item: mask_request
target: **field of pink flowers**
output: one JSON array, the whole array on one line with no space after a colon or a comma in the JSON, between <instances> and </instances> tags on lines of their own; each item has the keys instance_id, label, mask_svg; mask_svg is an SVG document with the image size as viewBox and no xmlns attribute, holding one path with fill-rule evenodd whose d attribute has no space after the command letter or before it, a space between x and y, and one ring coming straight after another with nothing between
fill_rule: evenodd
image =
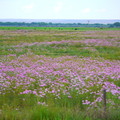
<instances>
[{"instance_id":1,"label":"field of pink flowers","mask_svg":"<svg viewBox=\"0 0 120 120\"><path fill-rule=\"evenodd\" d=\"M65 120L72 120L73 118L77 120L81 120L86 119L86 120L99 119L107 119L103 117L105 113L103 106L103 90L106 90L107 97L106 102L107 111L110 112L115 110L120 111L120 60L113 60L105 59L101 57L88 57L72 55L63 55L54 57L52 56L41 55L37 55L32 52L28 50L28 52L19 56L15 54L2 55L0 59L0 98L1 96L0 105L0 113L2 120L10 120L10 116L14 120L20 120L24 118L24 112L26 113L25 120L58 120L64 119ZM99 40L99 37L105 37L104 34L98 34L96 39L91 38L87 39L79 40L71 40L49 41L35 42L31 43L27 43L12 45L16 49L23 49L24 45L29 47L34 45L39 46L46 45L48 46L54 44L53 46L56 50L60 48L54 45L65 44L76 45L80 42L86 46L82 48L88 48L98 46L120 47L118 31L116 35L109 34L110 31L106 33L112 36L112 39L106 38ZM75 115L82 111L88 116L80 119L80 115ZM89 33L90 35L94 33L93 37L95 37L94 31L87 31L82 35ZM116 112L116 120L120 120L120 117ZM93 111L94 117L91 117L91 114L87 111ZM32 113L29 109L33 109ZM113 120L113 116L109 119ZM61 112L62 109L66 110ZM55 110L59 108L61 110ZM29 111L29 114L25 111ZM48 115L49 112L52 115ZM97 111L99 113L94 113ZM72 114L72 117L69 115ZM76 34L80 34L76 32ZM67 111L67 113L64 112Z\"/></svg>"},{"instance_id":2,"label":"field of pink flowers","mask_svg":"<svg viewBox=\"0 0 120 120\"><path fill-rule=\"evenodd\" d=\"M72 98L71 92L75 90L78 95L80 94L89 93L94 95L94 100L90 101L87 97L82 100L83 104L92 104L95 102L101 102L102 98L101 93L103 88L105 88L110 94L117 96L119 100L120 98L120 87L118 86L120 78L120 61L111 61L102 59L82 58L74 57L70 56L66 56L55 58L54 58L43 56L34 55L30 54L31 55L22 55L18 57L15 56L17 55L10 55L6 56L6 59L10 59L10 57L11 57L15 58L6 62L1 62L0 64L1 70L0 68L1 89L1 94L17 93L18 94L33 94L41 97L45 97L45 96L50 94L54 96L56 98L60 98L61 93L71 98ZM96 91L94 91L90 88L95 87L96 87ZM84 102L87 101L89 102Z\"/></svg>"}]
</instances>

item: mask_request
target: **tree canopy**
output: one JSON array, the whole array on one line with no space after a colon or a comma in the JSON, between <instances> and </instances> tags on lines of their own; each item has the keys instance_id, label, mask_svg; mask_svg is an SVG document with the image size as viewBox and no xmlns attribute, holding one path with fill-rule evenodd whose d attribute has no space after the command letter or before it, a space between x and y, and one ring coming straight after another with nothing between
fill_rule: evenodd
<instances>
[{"instance_id":1,"label":"tree canopy","mask_svg":"<svg viewBox=\"0 0 120 120\"><path fill-rule=\"evenodd\" d=\"M15 26L20 27L96 27L101 28L114 27L118 27L116 28L120 27L120 22L116 22L112 24L103 24L97 23L93 24L89 24L75 23L56 23L48 22L50 23L42 22L33 22L29 23L21 22L0 22L0 26L13 26L17 27Z\"/></svg>"}]
</instances>

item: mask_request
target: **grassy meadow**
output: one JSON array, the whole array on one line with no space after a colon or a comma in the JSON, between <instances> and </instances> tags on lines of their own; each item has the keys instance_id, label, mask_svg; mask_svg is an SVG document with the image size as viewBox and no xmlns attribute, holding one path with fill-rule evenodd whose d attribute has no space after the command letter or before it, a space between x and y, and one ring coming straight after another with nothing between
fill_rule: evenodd
<instances>
[{"instance_id":1,"label":"grassy meadow","mask_svg":"<svg viewBox=\"0 0 120 120\"><path fill-rule=\"evenodd\" d=\"M120 28L63 28L31 27L0 27L0 95L0 120L120 120L120 53ZM106 104L103 96L103 90L107 91L106 92Z\"/></svg>"}]
</instances>

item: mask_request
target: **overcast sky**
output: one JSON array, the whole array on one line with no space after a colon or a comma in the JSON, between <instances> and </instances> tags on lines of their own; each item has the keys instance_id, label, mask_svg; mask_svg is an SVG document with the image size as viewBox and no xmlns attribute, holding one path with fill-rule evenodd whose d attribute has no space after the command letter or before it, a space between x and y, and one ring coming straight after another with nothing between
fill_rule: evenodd
<instances>
[{"instance_id":1,"label":"overcast sky","mask_svg":"<svg viewBox=\"0 0 120 120\"><path fill-rule=\"evenodd\" d=\"M12 19L10 18L19 19L120 19L120 0L0 0L0 19L5 19L7 18Z\"/></svg>"}]
</instances>

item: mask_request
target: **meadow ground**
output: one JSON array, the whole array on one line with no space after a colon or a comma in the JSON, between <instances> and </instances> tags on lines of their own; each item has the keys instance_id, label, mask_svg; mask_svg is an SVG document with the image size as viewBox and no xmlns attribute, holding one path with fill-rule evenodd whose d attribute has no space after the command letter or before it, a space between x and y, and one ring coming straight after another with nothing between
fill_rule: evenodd
<instances>
[{"instance_id":1,"label":"meadow ground","mask_svg":"<svg viewBox=\"0 0 120 120\"><path fill-rule=\"evenodd\" d=\"M107 120L120 120L120 53L120 29L110 28L106 28L102 29L98 28L45 28L9 27L0 27L0 95L0 119L3 120ZM103 90L107 91L106 92L106 99L104 97ZM107 101L105 106L105 100Z\"/></svg>"}]
</instances>

